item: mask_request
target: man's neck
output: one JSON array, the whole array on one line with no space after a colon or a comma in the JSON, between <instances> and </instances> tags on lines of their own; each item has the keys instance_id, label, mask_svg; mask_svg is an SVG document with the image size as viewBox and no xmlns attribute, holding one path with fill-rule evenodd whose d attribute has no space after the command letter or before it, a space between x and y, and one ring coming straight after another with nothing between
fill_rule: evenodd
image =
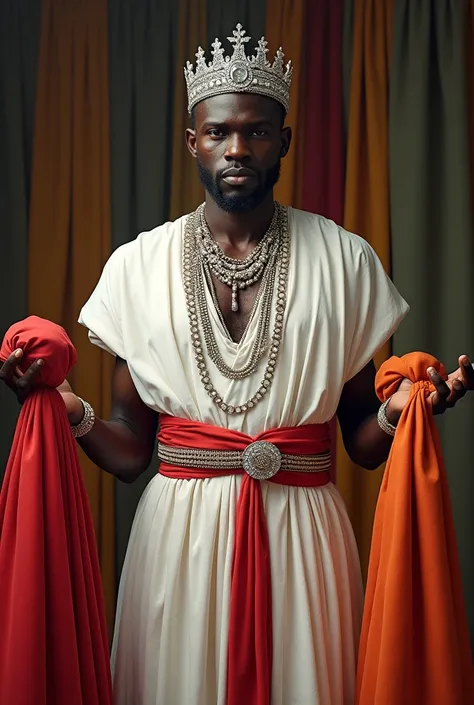
<instances>
[{"instance_id":1,"label":"man's neck","mask_svg":"<svg viewBox=\"0 0 474 705\"><path fill-rule=\"evenodd\" d=\"M205 213L206 221L212 234L216 241L222 244L229 244L236 249L242 248L252 242L257 242L262 239L268 229L273 216L274 208L273 194L271 192L258 207L249 212L243 213L229 213L219 208L211 197L206 194Z\"/></svg>"}]
</instances>

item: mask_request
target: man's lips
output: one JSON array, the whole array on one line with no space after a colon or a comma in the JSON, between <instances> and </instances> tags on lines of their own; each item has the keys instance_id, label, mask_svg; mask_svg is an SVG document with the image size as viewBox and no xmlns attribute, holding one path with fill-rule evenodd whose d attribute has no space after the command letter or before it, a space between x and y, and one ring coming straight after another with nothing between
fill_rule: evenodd
<instances>
[{"instance_id":1,"label":"man's lips","mask_svg":"<svg viewBox=\"0 0 474 705\"><path fill-rule=\"evenodd\" d=\"M242 185L246 183L251 180L256 178L255 172L249 169L243 168L240 169L232 168L226 170L222 175L222 179L227 183L231 185Z\"/></svg>"}]
</instances>

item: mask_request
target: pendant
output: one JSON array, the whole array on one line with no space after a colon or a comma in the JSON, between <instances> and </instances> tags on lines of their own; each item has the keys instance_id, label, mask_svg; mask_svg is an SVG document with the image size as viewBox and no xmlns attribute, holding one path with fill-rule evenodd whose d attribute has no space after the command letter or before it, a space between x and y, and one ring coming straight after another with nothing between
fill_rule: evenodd
<instances>
[{"instance_id":1,"label":"pendant","mask_svg":"<svg viewBox=\"0 0 474 705\"><path fill-rule=\"evenodd\" d=\"M238 312L238 292L237 283L234 281L232 285L232 303L231 308L232 312Z\"/></svg>"}]
</instances>

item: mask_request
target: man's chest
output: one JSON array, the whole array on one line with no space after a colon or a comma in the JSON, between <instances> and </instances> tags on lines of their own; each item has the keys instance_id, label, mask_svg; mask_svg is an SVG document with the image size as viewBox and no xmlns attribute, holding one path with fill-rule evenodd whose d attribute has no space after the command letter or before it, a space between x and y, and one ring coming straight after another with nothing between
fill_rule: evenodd
<instances>
[{"instance_id":1,"label":"man's chest","mask_svg":"<svg viewBox=\"0 0 474 705\"><path fill-rule=\"evenodd\" d=\"M230 287L220 282L217 278L212 275L212 282L215 294L214 299L214 303L218 308L224 323L230 336L234 342L240 342L245 332L254 309L260 286L260 282L238 292L238 311L232 311L232 293Z\"/></svg>"}]
</instances>

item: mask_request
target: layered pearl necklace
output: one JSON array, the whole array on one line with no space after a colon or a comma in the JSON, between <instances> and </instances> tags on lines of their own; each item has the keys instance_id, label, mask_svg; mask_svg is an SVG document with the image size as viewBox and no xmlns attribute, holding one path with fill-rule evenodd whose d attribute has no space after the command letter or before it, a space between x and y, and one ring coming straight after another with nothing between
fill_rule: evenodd
<instances>
[{"instance_id":1,"label":"layered pearl necklace","mask_svg":"<svg viewBox=\"0 0 474 705\"><path fill-rule=\"evenodd\" d=\"M290 252L290 244L287 209L276 203L273 218L265 236L245 260L237 260L227 257L212 237L205 221L203 204L187 218L183 243L183 278L191 338L198 370L206 392L221 410L229 414L243 413L252 408L264 397L272 383L281 341L286 303ZM248 363L242 369L235 369L228 366L223 359L213 332L206 299L206 280L212 288L211 272L223 283L232 288L232 311L238 311L238 291L262 280L261 286L255 305L262 304L256 337ZM256 393L241 405L234 407L225 403L211 382L203 351L204 344L210 358L222 375L230 379L243 379L256 371L264 355L268 350L268 359L263 378ZM275 283L277 287L277 297L272 338L268 340ZM217 297L211 287L214 303L219 311Z\"/></svg>"}]
</instances>

